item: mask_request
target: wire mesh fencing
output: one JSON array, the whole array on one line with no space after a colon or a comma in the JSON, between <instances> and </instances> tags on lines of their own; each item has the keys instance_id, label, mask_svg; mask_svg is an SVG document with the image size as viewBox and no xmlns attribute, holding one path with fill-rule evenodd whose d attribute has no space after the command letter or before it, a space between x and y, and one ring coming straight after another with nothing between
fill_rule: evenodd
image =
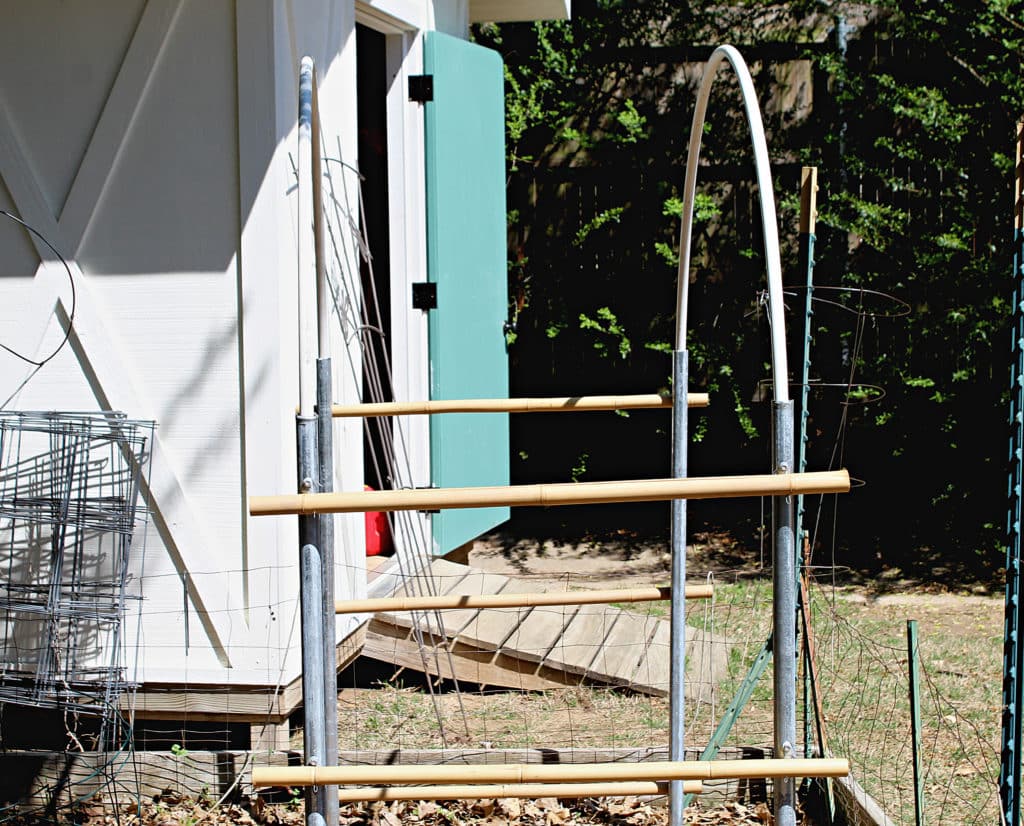
<instances>
[{"instance_id":1,"label":"wire mesh fencing","mask_svg":"<svg viewBox=\"0 0 1024 826\"><path fill-rule=\"evenodd\" d=\"M148 517L140 494L147 481L154 423L129 419L120 413L0 412L0 726L3 750L35 750L36 756L8 763L6 801L11 802L18 780L46 762L45 751L93 751L109 755L107 762L115 763L131 743L131 732L120 709L135 687L134 656L126 642L126 623L134 614L129 607L138 598L128 589L132 570L143 571L143 542L134 543ZM72 778L66 771L43 783L74 795ZM87 779L86 796L94 790Z\"/></svg>"},{"instance_id":2,"label":"wire mesh fencing","mask_svg":"<svg viewBox=\"0 0 1024 826\"><path fill-rule=\"evenodd\" d=\"M359 649L364 656L338 676L339 762L351 764L421 761L449 763L666 760L670 711L667 698L667 602L615 604L601 610L571 606L446 611L442 616L374 615L361 630ZM851 760L854 777L895 824L914 822L904 621L911 612L921 620L926 814L935 823L990 823L996 809L1000 608L997 599L914 593L877 599L818 575L808 593L816 655L814 676L828 753ZM222 713L184 711L172 720L137 714L132 748L117 752L89 751L90 741L35 757L32 804L6 809L8 819L17 812L66 813L82 801L125 810L188 799L203 807L245 805L249 816L269 802L298 808L297 795L286 789L254 789L250 771L255 764L290 764L302 758L302 714L292 676L267 670L267 689L257 698L240 685L215 686L188 679L175 691L222 698ZM694 563L691 581L714 581L714 598L688 604L687 756L696 757L728 719L732 726L720 737L721 757L770 756L772 739L772 668L755 669L771 630L771 582L761 565L710 571ZM494 590L578 591L597 584L573 563L540 579L493 572L433 572L435 590L479 595ZM771 797L771 783L711 789L749 803ZM798 713L808 717L812 753L819 749L815 702L810 696ZM294 614L295 599L272 606L283 623ZM169 587L166 575L142 583L143 589ZM280 717L281 698L291 692L290 717ZM697 802L699 812L710 813L712 795ZM613 675L611 665L626 663L629 676Z\"/></svg>"}]
</instances>

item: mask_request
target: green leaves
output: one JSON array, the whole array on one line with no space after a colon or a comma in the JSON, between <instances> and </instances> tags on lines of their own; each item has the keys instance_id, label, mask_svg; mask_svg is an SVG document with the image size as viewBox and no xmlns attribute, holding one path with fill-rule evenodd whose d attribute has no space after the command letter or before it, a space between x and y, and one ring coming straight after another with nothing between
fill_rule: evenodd
<instances>
[{"instance_id":1,"label":"green leaves","mask_svg":"<svg viewBox=\"0 0 1024 826\"><path fill-rule=\"evenodd\" d=\"M578 230L574 239L573 243L577 246L581 245L593 232L600 229L610 223L618 223L626 207L614 207L600 212Z\"/></svg>"},{"instance_id":2,"label":"green leaves","mask_svg":"<svg viewBox=\"0 0 1024 826\"><path fill-rule=\"evenodd\" d=\"M823 385L812 397L813 439L826 463L841 420L859 475L872 481L856 501L881 510L863 525L899 525L905 536L885 536L885 543L959 542L954 554L983 539L972 527L1002 522L996 468L1002 460L1011 285L1009 235L1013 124L1024 111L1024 29L1018 6L1005 0L881 0L862 9L845 53L813 51L806 81L814 96L795 104L785 66L750 65L765 113L776 180L785 283L803 279L796 252L796 176L800 162L820 167L815 283L894 294L913 308L906 318L888 318L874 293L849 292L815 305L813 367ZM509 166L510 239L516 262L509 275L522 300L514 369L522 387L549 382L552 390L660 386L669 372L687 133L697 73L665 59L666 47L715 42L830 41L831 14L809 0L779 6L682 4L668 0L595 0L575 10L572 22L490 26L477 39L500 50L505 58ZM762 458L767 422L761 389L768 333L755 296L764 278L764 255L750 165L750 143L735 89L724 77L709 106L695 203L689 338L691 386L717 397L714 414L694 417L695 458L747 467ZM949 501L937 478L915 491L900 474L922 465L952 467L973 481L940 519L916 520L934 497ZM586 453L589 470L598 476L614 451L576 429L560 446L558 475L565 479ZM880 386L887 396L824 389L848 382ZM800 296L788 299L791 346L799 330ZM645 415L615 421L635 437L648 425ZM885 508L900 501L899 518L887 518ZM546 451L531 452L532 469Z\"/></svg>"},{"instance_id":3,"label":"green leaves","mask_svg":"<svg viewBox=\"0 0 1024 826\"><path fill-rule=\"evenodd\" d=\"M603 356L607 356L614 351L624 360L630 353L632 349L630 340L615 314L609 307L602 307L596 310L596 318L580 312L579 319L580 330L593 331L599 335L593 342L593 347Z\"/></svg>"}]
</instances>

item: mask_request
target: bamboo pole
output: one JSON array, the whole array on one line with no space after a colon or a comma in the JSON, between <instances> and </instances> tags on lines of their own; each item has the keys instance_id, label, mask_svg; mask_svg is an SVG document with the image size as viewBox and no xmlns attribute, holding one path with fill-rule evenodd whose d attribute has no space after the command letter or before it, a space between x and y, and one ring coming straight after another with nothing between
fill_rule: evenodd
<instances>
[{"instance_id":1,"label":"bamboo pole","mask_svg":"<svg viewBox=\"0 0 1024 826\"><path fill-rule=\"evenodd\" d=\"M442 400L333 405L331 414L335 417L362 417L452 413L597 411L625 409L671 409L673 397L656 394L517 398ZM709 407L709 394L691 393L687 395L688 407Z\"/></svg>"},{"instance_id":2,"label":"bamboo pole","mask_svg":"<svg viewBox=\"0 0 1024 826\"><path fill-rule=\"evenodd\" d=\"M845 470L799 474L791 473L740 476L524 485L515 486L381 491L343 493L295 494L249 497L250 514L254 516L445 509L502 506L549 506L686 499L786 496L802 493L841 493L849 491L849 476Z\"/></svg>"},{"instance_id":3,"label":"bamboo pole","mask_svg":"<svg viewBox=\"0 0 1024 826\"><path fill-rule=\"evenodd\" d=\"M370 786L341 788L338 798L343 802L372 801L466 800L496 798L572 798L665 795L667 784L651 781L632 781L634 782L510 784L480 784L413 786ZM700 795L703 791L703 783L697 779L683 782L686 793Z\"/></svg>"},{"instance_id":4,"label":"bamboo pole","mask_svg":"<svg viewBox=\"0 0 1024 826\"><path fill-rule=\"evenodd\" d=\"M649 780L694 780L803 777L837 777L849 775L848 760L833 758L790 758L710 761L673 761L638 763L564 764L420 765L302 766L255 766L252 771L253 786L279 786L296 787L331 784L429 784L457 782L480 784L557 783Z\"/></svg>"},{"instance_id":5,"label":"bamboo pole","mask_svg":"<svg viewBox=\"0 0 1024 826\"><path fill-rule=\"evenodd\" d=\"M671 588L650 586L630 589L619 589L475 595L464 594L417 597L398 597L352 600L340 600L335 603L336 614L459 609L521 608L545 606L559 606L641 602L671 599ZM708 584L686 586L686 599L707 599L713 597L713 586Z\"/></svg>"}]
</instances>

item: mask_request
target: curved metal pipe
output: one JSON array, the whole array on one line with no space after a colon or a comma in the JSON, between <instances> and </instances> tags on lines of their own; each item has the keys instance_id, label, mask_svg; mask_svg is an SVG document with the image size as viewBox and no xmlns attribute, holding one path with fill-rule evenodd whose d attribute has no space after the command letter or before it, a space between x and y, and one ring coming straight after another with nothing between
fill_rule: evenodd
<instances>
[{"instance_id":1,"label":"curved metal pipe","mask_svg":"<svg viewBox=\"0 0 1024 826\"><path fill-rule=\"evenodd\" d=\"M686 350L686 342L691 244L697 169L708 100L717 69L723 60L728 60L737 76L751 134L759 192L767 269L774 402L789 401L787 358L786 354L781 267L775 204L764 128L751 76L743 58L734 47L726 45L716 48L707 64L698 95L691 130L684 187L682 224L680 239L680 260L677 285L676 350Z\"/></svg>"}]
</instances>

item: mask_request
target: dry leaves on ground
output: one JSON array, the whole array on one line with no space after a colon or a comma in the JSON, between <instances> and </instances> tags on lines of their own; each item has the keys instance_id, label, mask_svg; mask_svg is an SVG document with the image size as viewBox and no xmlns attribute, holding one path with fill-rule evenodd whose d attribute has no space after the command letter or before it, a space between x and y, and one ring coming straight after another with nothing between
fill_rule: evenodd
<instances>
[{"instance_id":1,"label":"dry leaves on ground","mask_svg":"<svg viewBox=\"0 0 1024 826\"><path fill-rule=\"evenodd\" d=\"M475 801L436 801L348 804L340 806L339 826L453 826L582 826L586 824L620 824L624 826L667 826L668 814L663 802L634 797L601 799L565 800L546 798L531 800L507 799L487 799ZM112 808L94 800L65 812L65 822L91 826L303 826L305 819L300 805L268 804L258 797L245 803L223 804L168 793L144 802L140 810L133 804L123 808L115 815ZM769 809L764 803L748 806L734 802L725 802L713 807L696 806L687 810L686 823L695 826L771 826L773 819ZM7 826L35 826L53 821L25 816Z\"/></svg>"}]
</instances>

